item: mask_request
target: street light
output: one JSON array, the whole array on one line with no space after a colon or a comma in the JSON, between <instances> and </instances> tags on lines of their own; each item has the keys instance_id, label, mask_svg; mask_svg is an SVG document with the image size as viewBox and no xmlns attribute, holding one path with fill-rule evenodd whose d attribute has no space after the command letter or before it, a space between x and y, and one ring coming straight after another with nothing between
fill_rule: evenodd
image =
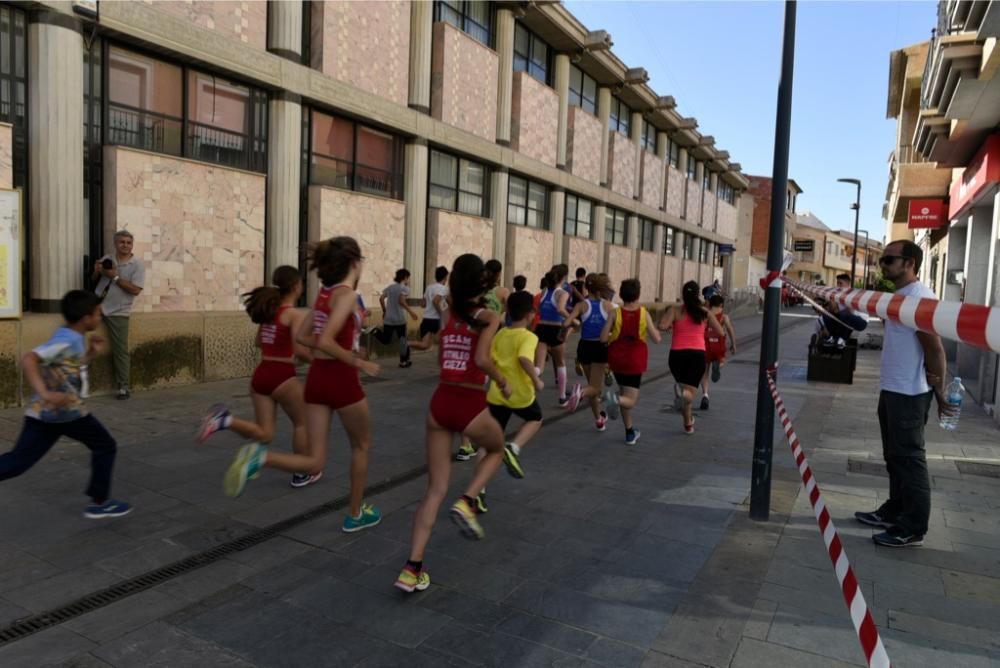
<instances>
[{"instance_id":1,"label":"street light","mask_svg":"<svg viewBox=\"0 0 1000 668\"><path fill-rule=\"evenodd\" d=\"M868 229L864 230L865 238L865 263L863 275L863 289L868 289L869 267L871 263L869 248L869 234Z\"/></svg>"},{"instance_id":2,"label":"street light","mask_svg":"<svg viewBox=\"0 0 1000 668\"><path fill-rule=\"evenodd\" d=\"M856 259L857 253L858 231L860 204L861 180L850 178L839 178L837 182L847 183L856 185L857 191L855 203L851 207L855 212L854 240L854 244L852 256L851 277L851 286L854 287L856 275Z\"/></svg>"}]
</instances>

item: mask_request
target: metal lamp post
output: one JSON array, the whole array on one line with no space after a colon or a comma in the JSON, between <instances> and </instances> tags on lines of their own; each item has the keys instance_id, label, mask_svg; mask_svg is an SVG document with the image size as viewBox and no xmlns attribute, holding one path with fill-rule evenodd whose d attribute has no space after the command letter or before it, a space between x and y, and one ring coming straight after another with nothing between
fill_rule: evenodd
<instances>
[{"instance_id":1,"label":"metal lamp post","mask_svg":"<svg viewBox=\"0 0 1000 668\"><path fill-rule=\"evenodd\" d=\"M851 207L855 212L854 241L851 270L851 286L854 287L856 275L856 269L857 249L860 203L861 181L857 179L849 178L839 178L837 182L847 183L856 185L857 190L856 195L856 201Z\"/></svg>"},{"instance_id":2,"label":"metal lamp post","mask_svg":"<svg viewBox=\"0 0 1000 668\"><path fill-rule=\"evenodd\" d=\"M869 244L869 234L868 230L864 230L865 238L865 264L863 274L863 289L868 289L869 267L871 263L870 259Z\"/></svg>"}]
</instances>

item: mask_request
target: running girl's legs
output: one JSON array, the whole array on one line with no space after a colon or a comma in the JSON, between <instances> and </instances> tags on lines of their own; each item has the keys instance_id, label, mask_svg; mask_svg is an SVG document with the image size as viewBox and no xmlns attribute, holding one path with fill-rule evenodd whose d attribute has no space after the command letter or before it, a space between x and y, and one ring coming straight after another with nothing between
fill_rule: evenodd
<instances>
[{"instance_id":1,"label":"running girl's legs","mask_svg":"<svg viewBox=\"0 0 1000 668\"><path fill-rule=\"evenodd\" d=\"M251 391L251 399L254 407L255 421L248 420L232 416L227 428L245 438L265 444L270 443L274 436L276 417L276 405L271 396L264 395ZM296 379L291 379L283 385L293 382L298 383Z\"/></svg>"},{"instance_id":2,"label":"running girl's legs","mask_svg":"<svg viewBox=\"0 0 1000 668\"><path fill-rule=\"evenodd\" d=\"M440 508L447 494L451 469L451 445L454 435L440 425L428 414L426 428L426 448L428 468L428 488L414 516L409 560L418 564L423 561L424 551L428 542Z\"/></svg>"},{"instance_id":3,"label":"running girl's legs","mask_svg":"<svg viewBox=\"0 0 1000 668\"><path fill-rule=\"evenodd\" d=\"M689 425L693 424L693 401L697 391L697 387L681 384L683 395L683 400L681 412L683 417L685 428Z\"/></svg>"},{"instance_id":4,"label":"running girl's legs","mask_svg":"<svg viewBox=\"0 0 1000 668\"><path fill-rule=\"evenodd\" d=\"M524 422L516 433L512 442L517 444L519 448L523 448L540 430L542 426L542 421L539 420Z\"/></svg>"},{"instance_id":5,"label":"running girl's legs","mask_svg":"<svg viewBox=\"0 0 1000 668\"><path fill-rule=\"evenodd\" d=\"M558 346L549 348L556 374L556 378L560 401L566 397L567 373L565 363L565 343Z\"/></svg>"},{"instance_id":6,"label":"running girl's legs","mask_svg":"<svg viewBox=\"0 0 1000 668\"><path fill-rule=\"evenodd\" d=\"M540 375L545 366L546 358L548 354L548 346L539 340L536 350L534 365Z\"/></svg>"},{"instance_id":7,"label":"running girl's legs","mask_svg":"<svg viewBox=\"0 0 1000 668\"><path fill-rule=\"evenodd\" d=\"M599 363L584 365L585 374L588 379L588 385L583 391L583 397L588 399L595 419L599 419L601 411L600 402L606 364Z\"/></svg>"},{"instance_id":8,"label":"running girl's legs","mask_svg":"<svg viewBox=\"0 0 1000 668\"><path fill-rule=\"evenodd\" d=\"M639 389L632 387L621 387L619 401L623 424L626 430L631 430L633 427L633 420L632 416L633 410L638 401L640 392Z\"/></svg>"},{"instance_id":9,"label":"running girl's legs","mask_svg":"<svg viewBox=\"0 0 1000 668\"><path fill-rule=\"evenodd\" d=\"M293 446L293 454L269 451L267 452L264 466L293 473L306 474L321 472L325 465L326 455L326 439L323 439L323 446L318 449L313 449L314 442L309 440L307 426L309 409L316 405L305 404L302 398L303 390L301 384L290 380L279 387L272 396L289 416L294 425ZM329 409L323 406L317 406L327 412L326 430L327 436L329 429Z\"/></svg>"},{"instance_id":10,"label":"running girl's legs","mask_svg":"<svg viewBox=\"0 0 1000 668\"><path fill-rule=\"evenodd\" d=\"M367 476L370 445L370 420L367 399L362 400L338 410L338 414L347 433L351 448L350 493L350 511L351 517L356 517L361 513Z\"/></svg>"}]
</instances>

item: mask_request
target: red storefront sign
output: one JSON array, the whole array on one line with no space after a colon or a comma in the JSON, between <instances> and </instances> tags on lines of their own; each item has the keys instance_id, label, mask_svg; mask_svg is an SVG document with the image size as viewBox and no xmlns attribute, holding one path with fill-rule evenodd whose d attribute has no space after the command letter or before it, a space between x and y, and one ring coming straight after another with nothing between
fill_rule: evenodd
<instances>
[{"instance_id":1,"label":"red storefront sign","mask_svg":"<svg viewBox=\"0 0 1000 668\"><path fill-rule=\"evenodd\" d=\"M974 203L983 192L995 183L1000 182L1000 135L995 134L988 138L979 151L960 176L952 185L950 193L950 203L948 216L951 220L964 213L970 204Z\"/></svg>"},{"instance_id":2,"label":"red storefront sign","mask_svg":"<svg viewBox=\"0 0 1000 668\"><path fill-rule=\"evenodd\" d=\"M939 199L910 200L908 212L908 229L917 229L938 228L947 225L945 200Z\"/></svg>"}]
</instances>

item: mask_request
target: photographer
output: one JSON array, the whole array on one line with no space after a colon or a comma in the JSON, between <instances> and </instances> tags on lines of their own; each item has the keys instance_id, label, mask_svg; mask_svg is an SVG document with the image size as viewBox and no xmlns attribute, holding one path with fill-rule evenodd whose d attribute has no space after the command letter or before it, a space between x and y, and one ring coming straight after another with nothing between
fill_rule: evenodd
<instances>
[{"instance_id":1,"label":"photographer","mask_svg":"<svg viewBox=\"0 0 1000 668\"><path fill-rule=\"evenodd\" d=\"M115 253L102 258L95 263L92 280L97 281L95 291L101 302L101 308L111 347L114 374L118 387L118 400L129 399L129 350L128 341L129 319L135 297L141 293L145 280L145 270L141 261L132 254L134 241L132 234L126 230L120 230L114 234Z\"/></svg>"}]
</instances>

